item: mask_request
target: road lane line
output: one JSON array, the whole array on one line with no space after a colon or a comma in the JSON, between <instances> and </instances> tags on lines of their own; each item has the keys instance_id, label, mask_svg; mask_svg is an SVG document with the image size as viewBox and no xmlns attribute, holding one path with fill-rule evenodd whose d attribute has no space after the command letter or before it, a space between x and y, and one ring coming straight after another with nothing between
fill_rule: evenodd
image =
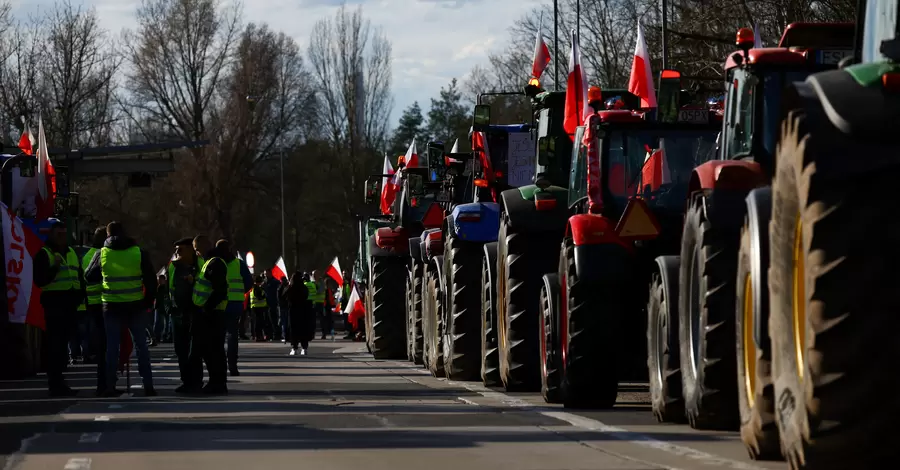
<instances>
[{"instance_id":1,"label":"road lane line","mask_svg":"<svg viewBox=\"0 0 900 470\"><path fill-rule=\"evenodd\" d=\"M110 416L104 415L99 415L101 416L96 416L94 419L94 421L110 421Z\"/></svg>"},{"instance_id":2,"label":"road lane line","mask_svg":"<svg viewBox=\"0 0 900 470\"><path fill-rule=\"evenodd\" d=\"M19 449L10 455L6 461L3 470L11 470L18 467L19 465L24 459L28 449L35 440L42 436L42 433L37 433L32 436L21 440Z\"/></svg>"},{"instance_id":3,"label":"road lane line","mask_svg":"<svg viewBox=\"0 0 900 470\"><path fill-rule=\"evenodd\" d=\"M78 443L98 443L103 433L97 432L95 433L83 433L80 437Z\"/></svg>"},{"instance_id":4,"label":"road lane line","mask_svg":"<svg viewBox=\"0 0 900 470\"><path fill-rule=\"evenodd\" d=\"M64 467L64 470L89 470L91 467L91 458L70 458Z\"/></svg>"}]
</instances>

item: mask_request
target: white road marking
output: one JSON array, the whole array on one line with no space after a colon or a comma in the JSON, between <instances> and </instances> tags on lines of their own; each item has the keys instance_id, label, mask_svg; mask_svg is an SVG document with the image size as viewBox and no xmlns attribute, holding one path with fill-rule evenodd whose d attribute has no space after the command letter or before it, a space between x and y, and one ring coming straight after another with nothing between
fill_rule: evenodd
<instances>
[{"instance_id":1,"label":"white road marking","mask_svg":"<svg viewBox=\"0 0 900 470\"><path fill-rule=\"evenodd\" d=\"M94 417L94 421L108 421L110 420L110 416L102 415Z\"/></svg>"},{"instance_id":2,"label":"white road marking","mask_svg":"<svg viewBox=\"0 0 900 470\"><path fill-rule=\"evenodd\" d=\"M97 433L84 433L80 436L79 443L98 443L103 433L95 432Z\"/></svg>"},{"instance_id":3,"label":"white road marking","mask_svg":"<svg viewBox=\"0 0 900 470\"><path fill-rule=\"evenodd\" d=\"M64 467L64 470L88 470L91 468L91 464L92 460L89 458L70 458Z\"/></svg>"},{"instance_id":4,"label":"white road marking","mask_svg":"<svg viewBox=\"0 0 900 470\"><path fill-rule=\"evenodd\" d=\"M16 452L12 453L6 461L3 470L11 470L18 467L23 460L26 453L32 442L42 436L41 432L29 437L21 440L20 447Z\"/></svg>"},{"instance_id":5,"label":"white road marking","mask_svg":"<svg viewBox=\"0 0 900 470\"><path fill-rule=\"evenodd\" d=\"M480 406L479 404L473 401L463 397L457 397L457 401L458 400L463 403L476 406Z\"/></svg>"},{"instance_id":6,"label":"white road marking","mask_svg":"<svg viewBox=\"0 0 900 470\"><path fill-rule=\"evenodd\" d=\"M163 358L163 361L169 361L173 358L169 357L165 357L167 358Z\"/></svg>"}]
</instances>

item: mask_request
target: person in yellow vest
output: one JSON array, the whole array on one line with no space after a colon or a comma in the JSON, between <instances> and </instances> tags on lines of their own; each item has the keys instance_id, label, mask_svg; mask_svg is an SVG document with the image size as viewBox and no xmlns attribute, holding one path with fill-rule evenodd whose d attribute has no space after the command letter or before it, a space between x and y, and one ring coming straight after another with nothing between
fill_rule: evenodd
<instances>
[{"instance_id":1,"label":"person in yellow vest","mask_svg":"<svg viewBox=\"0 0 900 470\"><path fill-rule=\"evenodd\" d=\"M210 381L202 388L203 393L212 395L227 394L225 349L226 313L228 297L227 264L224 260L229 254L216 247L205 256L206 260L194 284L192 299L193 304L200 309L192 327L196 332L193 336L194 343L192 347L198 348L206 365Z\"/></svg>"},{"instance_id":2,"label":"person in yellow vest","mask_svg":"<svg viewBox=\"0 0 900 470\"><path fill-rule=\"evenodd\" d=\"M106 383L106 365L105 361L106 349L106 335L102 312L102 282L86 282L87 301L78 308L85 310L90 324L91 348L95 355L97 380L95 392L99 395L105 391ZM91 246L81 259L82 270L86 272L89 264L95 255L102 247L106 238L106 227L99 227L94 231Z\"/></svg>"},{"instance_id":3,"label":"person in yellow vest","mask_svg":"<svg viewBox=\"0 0 900 470\"><path fill-rule=\"evenodd\" d=\"M327 335L331 330L331 326L330 322L331 318L330 312L326 312L326 304L327 287L324 278L321 276L319 271L312 271L312 280L315 286L315 290L310 290L310 297L316 317L319 319L322 333L320 339L327 340Z\"/></svg>"},{"instance_id":4,"label":"person in yellow vest","mask_svg":"<svg viewBox=\"0 0 900 470\"><path fill-rule=\"evenodd\" d=\"M226 311L226 337L222 339L227 342L227 367L231 376L239 376L240 373L237 366L240 328L241 317L243 313L243 304L244 294L252 288L253 284L249 269L245 268L245 263L234 255L234 251L229 240L221 239L216 242L216 249L221 252L227 268L228 293Z\"/></svg>"},{"instance_id":5,"label":"person in yellow vest","mask_svg":"<svg viewBox=\"0 0 900 470\"><path fill-rule=\"evenodd\" d=\"M254 324L254 335L257 342L263 342L267 340L268 324L268 302L266 296L264 285L264 279L262 275L257 275L254 286L250 292L250 305L253 316Z\"/></svg>"},{"instance_id":6,"label":"person in yellow vest","mask_svg":"<svg viewBox=\"0 0 900 470\"><path fill-rule=\"evenodd\" d=\"M45 246L36 255L33 262L33 279L36 286L42 289L40 301L43 308L46 327L47 356L46 364L49 394L54 397L76 396L77 392L67 386L64 379L64 373L68 365L68 345L76 324L78 306L86 303L85 283L80 261L75 251L69 245L66 225L58 219L50 219L50 229Z\"/></svg>"},{"instance_id":7,"label":"person in yellow vest","mask_svg":"<svg viewBox=\"0 0 900 470\"><path fill-rule=\"evenodd\" d=\"M149 256L132 238L128 237L122 224L114 221L107 225L106 232L108 237L101 248L94 256L87 268L85 277L88 282L102 282L101 298L107 339L106 358L106 389L102 396L114 397L122 393L115 388L117 380L116 370L120 352L122 327L127 328L130 332L138 359L139 372L143 380L144 392L146 396L155 396L148 345L146 335L147 315L156 296L157 284L156 271L153 267Z\"/></svg>"},{"instance_id":8,"label":"person in yellow vest","mask_svg":"<svg viewBox=\"0 0 900 470\"><path fill-rule=\"evenodd\" d=\"M203 381L203 354L194 344L202 344L202 339L195 342L195 336L202 330L192 328L200 312L193 302L193 293L195 281L202 269L192 245L192 238L188 237L175 242L175 258L167 267L169 287L169 297L173 327L173 340L182 384L175 389L175 393L196 393L202 391Z\"/></svg>"}]
</instances>

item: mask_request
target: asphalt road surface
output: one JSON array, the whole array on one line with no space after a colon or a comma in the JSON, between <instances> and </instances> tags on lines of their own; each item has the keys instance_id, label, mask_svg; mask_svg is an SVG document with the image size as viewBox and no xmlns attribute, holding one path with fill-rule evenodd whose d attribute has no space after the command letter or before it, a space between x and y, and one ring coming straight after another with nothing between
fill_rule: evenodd
<instances>
[{"instance_id":1,"label":"asphalt road surface","mask_svg":"<svg viewBox=\"0 0 900 470\"><path fill-rule=\"evenodd\" d=\"M784 462L753 462L748 459L736 433L691 431L687 426L657 424L648 409L646 385L623 385L616 409L600 412L574 412L544 404L538 394L507 394L472 383L456 383L434 378L409 363L373 360L360 343L316 341L307 357L287 357L288 348L279 343L241 343L240 376L229 379L228 397L177 397L172 390L180 383L170 345L153 348L155 381L161 396L143 399L137 384L134 395L113 399L93 399L94 378L90 365L70 368L69 384L81 390L80 398L56 400L46 398L43 378L0 382L0 469L99 470L187 469L191 470L305 468L320 470L514 470L786 469ZM133 369L132 384L141 383Z\"/></svg>"}]
</instances>

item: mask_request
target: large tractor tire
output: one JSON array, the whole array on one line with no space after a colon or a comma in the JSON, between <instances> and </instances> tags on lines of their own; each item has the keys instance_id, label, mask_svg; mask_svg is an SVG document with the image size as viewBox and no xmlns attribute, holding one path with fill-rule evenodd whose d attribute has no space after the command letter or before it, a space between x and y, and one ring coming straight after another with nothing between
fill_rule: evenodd
<instances>
[{"instance_id":1,"label":"large tractor tire","mask_svg":"<svg viewBox=\"0 0 900 470\"><path fill-rule=\"evenodd\" d=\"M414 260L409 275L407 283L407 306L408 333L407 337L408 359L415 364L419 365L423 365L423 342L422 319L422 295L423 275L424 267L421 261Z\"/></svg>"},{"instance_id":2,"label":"large tractor tire","mask_svg":"<svg viewBox=\"0 0 900 470\"><path fill-rule=\"evenodd\" d=\"M371 304L372 308L371 321L367 321L367 325L370 341L371 352L375 359L402 359L406 357L405 345L406 339L404 296L407 267L405 258L390 256L379 256L372 258Z\"/></svg>"},{"instance_id":3,"label":"large tractor tire","mask_svg":"<svg viewBox=\"0 0 900 470\"><path fill-rule=\"evenodd\" d=\"M703 198L697 197L693 199L685 219L680 260L679 331L682 385L686 416L691 427L697 429L724 430L737 430L739 421L737 409L736 371L734 330L735 304L735 280L740 223L733 224L710 217L706 214L741 213L745 210L743 200L738 198L717 197L714 193L707 198L710 210L704 210Z\"/></svg>"},{"instance_id":4,"label":"large tractor tire","mask_svg":"<svg viewBox=\"0 0 900 470\"><path fill-rule=\"evenodd\" d=\"M444 314L444 304L440 287L440 271L430 266L426 271L426 276L423 288L424 295L423 302L423 312L424 360L426 368L436 377L445 377L442 337L442 318Z\"/></svg>"},{"instance_id":5,"label":"large tractor tire","mask_svg":"<svg viewBox=\"0 0 900 470\"><path fill-rule=\"evenodd\" d=\"M651 280L647 311L648 315L647 338L649 385L652 412L659 422L683 423L686 421L682 391L680 364L680 353L678 325L678 258L673 256L662 257L664 264Z\"/></svg>"},{"instance_id":6,"label":"large tractor tire","mask_svg":"<svg viewBox=\"0 0 900 470\"><path fill-rule=\"evenodd\" d=\"M540 295L541 314L540 335L540 347L542 360L541 369L541 394L546 403L555 404L562 403L562 399L560 387L562 366L559 351L559 342L554 333L557 329L560 305L560 286L558 273L544 275Z\"/></svg>"},{"instance_id":7,"label":"large tractor tire","mask_svg":"<svg viewBox=\"0 0 900 470\"><path fill-rule=\"evenodd\" d=\"M503 386L499 370L498 334L496 326L497 322L496 290L497 242L485 244L485 253L482 259L482 272L481 283L482 287L481 308L481 378L484 386Z\"/></svg>"},{"instance_id":8,"label":"large tractor tire","mask_svg":"<svg viewBox=\"0 0 900 470\"><path fill-rule=\"evenodd\" d=\"M767 280L768 260L768 230L769 214L759 214L751 207L741 233L737 275L736 311L737 381L741 438L751 458L755 460L782 460L777 426L775 422L774 389L771 373L771 350L767 342L758 346L754 334L769 309ZM768 339L767 331L763 328L764 336ZM754 220L751 227L751 216Z\"/></svg>"},{"instance_id":9,"label":"large tractor tire","mask_svg":"<svg viewBox=\"0 0 900 470\"><path fill-rule=\"evenodd\" d=\"M613 282L589 282L580 278L576 270L575 247L571 238L563 241L559 257L559 277L562 282L559 325L566 328L560 330L558 337L566 343L561 345L563 371L560 389L563 403L566 408L612 408L616 403L618 388L619 363L624 361L621 351L623 335L628 336L631 332L624 332L620 327L622 318L629 313L626 306L626 285Z\"/></svg>"},{"instance_id":10,"label":"large tractor tire","mask_svg":"<svg viewBox=\"0 0 900 470\"><path fill-rule=\"evenodd\" d=\"M896 188L900 167L894 166L834 180L841 167L854 167L857 156L896 162L897 148L849 141L833 129L809 133L805 114L793 110L782 124L781 140L777 148L770 231L770 333L777 422L785 455L792 469L830 470L835 469L892 468L896 463L896 447L900 437L900 376L897 372L900 349L897 333L900 329L897 258L900 253L900 226L896 221Z\"/></svg>"},{"instance_id":11,"label":"large tractor tire","mask_svg":"<svg viewBox=\"0 0 900 470\"><path fill-rule=\"evenodd\" d=\"M445 248L444 286L445 290L443 298L447 301L442 324L443 328L443 351L445 373L448 380L469 381L477 380L480 375L480 356L481 342L479 337L481 329L479 325L481 309L480 272L482 265L482 244L470 242L450 237Z\"/></svg>"},{"instance_id":12,"label":"large tractor tire","mask_svg":"<svg viewBox=\"0 0 900 470\"><path fill-rule=\"evenodd\" d=\"M540 386L540 357L539 348L540 290L543 274L556 270L556 241L549 241L550 235L518 232L509 222L508 217L504 214L501 219L499 235L497 275L498 313L497 317L498 333L499 366L502 383L507 391L538 391Z\"/></svg>"}]
</instances>

